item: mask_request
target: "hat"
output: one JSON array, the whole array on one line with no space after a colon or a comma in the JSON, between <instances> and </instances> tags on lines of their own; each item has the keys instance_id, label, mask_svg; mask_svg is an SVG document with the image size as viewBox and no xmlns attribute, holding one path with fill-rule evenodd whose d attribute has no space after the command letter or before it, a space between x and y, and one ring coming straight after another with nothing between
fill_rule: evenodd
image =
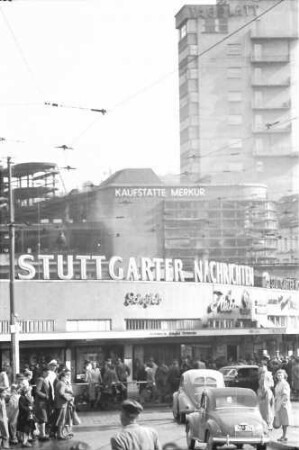
<instances>
[{"instance_id":1,"label":"hat","mask_svg":"<svg viewBox=\"0 0 299 450\"><path fill-rule=\"evenodd\" d=\"M134 400L126 400L122 402L121 407L126 413L131 414L138 415L143 409L142 405L138 402Z\"/></svg>"},{"instance_id":2,"label":"hat","mask_svg":"<svg viewBox=\"0 0 299 450\"><path fill-rule=\"evenodd\" d=\"M54 359L52 360L48 363L48 366L53 365L57 366L58 365L57 360Z\"/></svg>"}]
</instances>

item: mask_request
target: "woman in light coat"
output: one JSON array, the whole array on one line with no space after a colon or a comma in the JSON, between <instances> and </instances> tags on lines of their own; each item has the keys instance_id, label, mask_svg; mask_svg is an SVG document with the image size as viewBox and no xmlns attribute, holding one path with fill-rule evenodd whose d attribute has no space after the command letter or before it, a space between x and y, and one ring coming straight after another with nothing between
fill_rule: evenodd
<instances>
[{"instance_id":1,"label":"woman in light coat","mask_svg":"<svg viewBox=\"0 0 299 450\"><path fill-rule=\"evenodd\" d=\"M282 436L277 441L283 442L287 441L287 429L290 424L291 414L290 388L288 381L287 380L287 375L286 370L280 369L276 372L275 376L277 380L277 383L275 387L275 416L274 420L275 428L279 428L282 427Z\"/></svg>"},{"instance_id":2,"label":"woman in light coat","mask_svg":"<svg viewBox=\"0 0 299 450\"><path fill-rule=\"evenodd\" d=\"M272 373L268 370L266 365L264 365L260 368L259 375L259 387L257 392L259 407L262 417L267 424L270 431L273 427L274 411L274 398L272 390L274 383Z\"/></svg>"}]
</instances>

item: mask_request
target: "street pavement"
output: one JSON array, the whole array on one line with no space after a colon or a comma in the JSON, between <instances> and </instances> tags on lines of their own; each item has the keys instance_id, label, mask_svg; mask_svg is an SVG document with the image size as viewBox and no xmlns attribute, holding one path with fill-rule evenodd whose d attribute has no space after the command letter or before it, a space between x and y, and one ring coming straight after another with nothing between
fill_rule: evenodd
<instances>
[{"instance_id":1,"label":"street pavement","mask_svg":"<svg viewBox=\"0 0 299 450\"><path fill-rule=\"evenodd\" d=\"M110 439L120 428L119 412L115 410L113 411L104 411L78 412L82 423L74 428L74 438L68 441L60 441L54 440L44 443L33 443L33 450L37 449L46 450L110 450ZM140 416L139 422L140 424L152 427L157 430L163 447L168 450L187 450L185 434L185 426L177 424L173 419L171 407L156 405L144 409ZM271 433L271 442L267 449L272 450L276 449L287 450L299 449L299 402L293 402L293 408L294 424L289 429L287 443L278 443L277 438L281 436L281 430L273 430ZM249 450L253 448L248 446L244 446L244 450ZM205 445L199 445L198 449L204 449ZM167 446L165 444L172 444Z\"/></svg>"}]
</instances>

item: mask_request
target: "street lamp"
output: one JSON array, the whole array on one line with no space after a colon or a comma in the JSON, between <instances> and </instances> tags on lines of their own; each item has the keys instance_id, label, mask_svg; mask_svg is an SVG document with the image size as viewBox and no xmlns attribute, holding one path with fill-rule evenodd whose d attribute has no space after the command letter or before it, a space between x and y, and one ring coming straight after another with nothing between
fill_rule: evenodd
<instances>
[{"instance_id":1,"label":"street lamp","mask_svg":"<svg viewBox=\"0 0 299 450\"><path fill-rule=\"evenodd\" d=\"M8 183L8 189L9 199L8 203L9 209L9 280L10 313L10 323L11 345L11 362L12 372L14 380L15 380L16 375L19 371L19 354L18 325L17 316L15 310L15 297L14 293L15 269L15 234L14 211L13 193L12 186L12 176L11 159L9 156L7 159Z\"/></svg>"}]
</instances>

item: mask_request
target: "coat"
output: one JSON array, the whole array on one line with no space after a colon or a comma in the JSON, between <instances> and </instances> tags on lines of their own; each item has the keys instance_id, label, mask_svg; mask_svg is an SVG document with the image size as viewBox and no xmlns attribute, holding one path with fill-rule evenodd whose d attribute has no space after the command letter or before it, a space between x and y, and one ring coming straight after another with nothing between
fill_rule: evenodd
<instances>
[{"instance_id":1,"label":"coat","mask_svg":"<svg viewBox=\"0 0 299 450\"><path fill-rule=\"evenodd\" d=\"M66 382L60 380L56 383L55 388L55 396L54 405L56 409L66 408L66 407L68 403L69 402L73 400L73 396L71 390Z\"/></svg>"},{"instance_id":2,"label":"coat","mask_svg":"<svg viewBox=\"0 0 299 450\"><path fill-rule=\"evenodd\" d=\"M281 380L276 384L275 389L275 428L280 426L285 425L285 426L290 425L291 415L290 389L289 383L285 380Z\"/></svg>"},{"instance_id":3,"label":"coat","mask_svg":"<svg viewBox=\"0 0 299 450\"><path fill-rule=\"evenodd\" d=\"M33 414L34 401L32 396L31 395L21 394L19 400L19 412L17 426L17 430L21 432L24 432L28 434L33 431L35 430L35 418Z\"/></svg>"}]
</instances>

